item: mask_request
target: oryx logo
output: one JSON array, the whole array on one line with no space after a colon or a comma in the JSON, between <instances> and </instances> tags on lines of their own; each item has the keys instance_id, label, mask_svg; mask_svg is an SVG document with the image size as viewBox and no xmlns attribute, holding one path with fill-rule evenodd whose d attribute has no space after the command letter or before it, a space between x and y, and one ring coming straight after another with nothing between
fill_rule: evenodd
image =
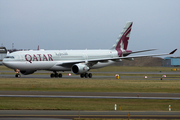
<instances>
[{"instance_id":1,"label":"oryx logo","mask_svg":"<svg viewBox=\"0 0 180 120\"><path fill-rule=\"evenodd\" d=\"M131 23L128 28L123 28L126 30L120 34L122 34L120 38L119 39L119 40L115 49L117 50L119 58L120 57L122 57L122 51L127 50L128 42L131 30L132 24L133 23Z\"/></svg>"}]
</instances>

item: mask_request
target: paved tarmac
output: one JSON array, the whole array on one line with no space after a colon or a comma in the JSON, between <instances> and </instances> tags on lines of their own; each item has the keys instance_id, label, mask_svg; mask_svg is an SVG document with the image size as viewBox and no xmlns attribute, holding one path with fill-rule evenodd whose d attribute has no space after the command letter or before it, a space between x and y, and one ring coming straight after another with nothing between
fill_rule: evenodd
<instances>
[{"instance_id":1,"label":"paved tarmac","mask_svg":"<svg viewBox=\"0 0 180 120\"><path fill-rule=\"evenodd\" d=\"M180 80L180 77L168 77L169 74L173 74L175 75L180 74L180 71L174 71L166 72L160 71L158 72L91 72L92 74L96 73L94 74L114 74L114 76L112 75L113 76L107 75L108 76L102 75L104 76L99 76L93 75L93 78L115 78L115 75L118 74L120 75L120 79L125 78L127 79L136 78L143 80L160 80L162 76L163 75L167 75L167 77L162 79L167 80L172 80L177 79L175 80ZM36 73L40 73L38 74L44 73L42 74L47 73L46 75L39 75L35 74L27 75L21 75L22 78L43 78L50 79L50 73L53 73L50 71L36 71ZM0 78L14 78L15 76L15 74L13 70L11 71L0 71ZM63 78L73 79L76 78L81 78L79 77L81 76L77 75L72 74L72 76L68 76L69 73L71 73L70 71L68 72L62 72L63 76ZM161 75L158 77L149 77L150 73L151 74ZM137 76L136 74L141 74L145 75L143 76ZM148 77L148 79L144 79L144 77L145 76L149 76ZM127 76L124 74L131 74L131 76ZM10 73L8 74L3 74L5 73ZM122 73L123 75L123 76L121 75ZM136 76L133 76L134 75Z\"/></svg>"},{"instance_id":2,"label":"paved tarmac","mask_svg":"<svg viewBox=\"0 0 180 120\"><path fill-rule=\"evenodd\" d=\"M68 119L79 118L126 118L127 120L128 116L130 118L149 118L159 118L164 119L162 118L169 119L176 119L180 118L180 112L178 111L70 111L52 110L0 110L0 116L1 120L3 118L23 118L23 119L28 118L44 118L48 119L61 118Z\"/></svg>"},{"instance_id":3,"label":"paved tarmac","mask_svg":"<svg viewBox=\"0 0 180 120\"><path fill-rule=\"evenodd\" d=\"M180 74L180 71L173 71L165 72L161 71L157 72L109 72L111 71L107 72L99 71L101 72L92 72L90 73L104 74L104 73L107 74L118 74L116 73L121 74ZM4 70L2 71L0 71L0 73L10 73L14 74L15 73L12 69L12 71L7 70L9 71ZM40 70L35 72L36 73L53 73L50 71L45 71L41 70L43 71ZM63 74L63 73L66 74L71 73L71 71L67 72L69 71L64 71L66 72L59 72Z\"/></svg>"},{"instance_id":4,"label":"paved tarmac","mask_svg":"<svg viewBox=\"0 0 180 120\"><path fill-rule=\"evenodd\" d=\"M136 92L131 93L127 92L128 93L124 92L57 92L41 91L0 91L0 95L60 95L64 96L66 95L71 96L75 95L73 96L114 96L131 97L138 97L136 96L143 97L180 97L180 93L140 93L142 92L138 93Z\"/></svg>"},{"instance_id":5,"label":"paved tarmac","mask_svg":"<svg viewBox=\"0 0 180 120\"><path fill-rule=\"evenodd\" d=\"M107 92L52 92L34 91L0 91L0 97L23 97L40 98L86 98L103 99L167 99L176 100L180 100L180 93L117 93L111 92L113 93Z\"/></svg>"},{"instance_id":6,"label":"paved tarmac","mask_svg":"<svg viewBox=\"0 0 180 120\"><path fill-rule=\"evenodd\" d=\"M122 79L130 80L135 79L144 80L161 80L161 78L164 80L180 80L180 77L168 77L168 76L166 73L167 77L162 78L162 75L161 75L158 77L153 77L146 75L144 75L149 77L146 79L143 77L145 76L135 76L137 75L133 76L121 76L121 74L119 74L120 76L118 80L124 80ZM47 79L51 79L49 75L37 75L31 74L33 75L21 75L21 78L40 78ZM113 79L111 78L115 78L115 74L114 76L94 76L91 78L85 78L88 79L95 79L99 78L97 79L102 80L110 78ZM62 78L67 79L76 79L81 77L78 75L69 76L67 75L63 75L63 77L61 78L56 78L59 79L64 79ZM0 78L15 78L15 75L0 74Z\"/></svg>"}]
</instances>

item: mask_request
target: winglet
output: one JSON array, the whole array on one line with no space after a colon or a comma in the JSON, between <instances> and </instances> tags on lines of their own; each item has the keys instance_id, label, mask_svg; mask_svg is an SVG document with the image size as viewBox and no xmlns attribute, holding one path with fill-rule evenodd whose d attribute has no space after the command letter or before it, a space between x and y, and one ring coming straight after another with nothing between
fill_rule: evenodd
<instances>
[{"instance_id":1,"label":"winglet","mask_svg":"<svg viewBox=\"0 0 180 120\"><path fill-rule=\"evenodd\" d=\"M176 49L171 52L168 54L173 54L178 50Z\"/></svg>"}]
</instances>

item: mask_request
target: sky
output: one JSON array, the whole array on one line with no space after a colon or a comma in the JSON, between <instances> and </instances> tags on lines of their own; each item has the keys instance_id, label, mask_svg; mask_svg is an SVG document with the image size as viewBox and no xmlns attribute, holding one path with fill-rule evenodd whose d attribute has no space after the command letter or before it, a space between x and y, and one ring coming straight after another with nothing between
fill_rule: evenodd
<instances>
[{"instance_id":1,"label":"sky","mask_svg":"<svg viewBox=\"0 0 180 120\"><path fill-rule=\"evenodd\" d=\"M89 49L110 49L116 41L122 29L127 21L133 21L133 24L129 42L128 49L134 51L154 48L159 50L147 53L151 54L162 53L167 53L176 48L179 50L172 56L180 56L180 0L0 0L0 46L4 46L9 49L13 48L20 49L37 49L39 44L40 49L53 50L66 50Z\"/></svg>"}]
</instances>

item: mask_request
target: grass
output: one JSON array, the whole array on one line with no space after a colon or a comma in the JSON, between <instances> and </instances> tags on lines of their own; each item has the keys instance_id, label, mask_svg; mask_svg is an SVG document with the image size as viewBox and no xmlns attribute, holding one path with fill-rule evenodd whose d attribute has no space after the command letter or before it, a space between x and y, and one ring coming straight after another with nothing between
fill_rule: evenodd
<instances>
[{"instance_id":1,"label":"grass","mask_svg":"<svg viewBox=\"0 0 180 120\"><path fill-rule=\"evenodd\" d=\"M0 89L1 91L5 90L8 91L63 91L70 92L68 91L81 92L149 92L170 93L179 93L180 91L180 80L125 80L127 79L119 80L114 78L110 79L67 79L69 78L61 79L48 79L32 78L34 79L28 78L18 78L20 79L14 78L1 78L0 81Z\"/></svg>"},{"instance_id":2,"label":"grass","mask_svg":"<svg viewBox=\"0 0 180 120\"><path fill-rule=\"evenodd\" d=\"M13 69L10 69L5 66L0 65L0 71L6 70L10 70L9 71Z\"/></svg>"},{"instance_id":3,"label":"grass","mask_svg":"<svg viewBox=\"0 0 180 120\"><path fill-rule=\"evenodd\" d=\"M146 72L144 71L149 72L157 72L161 71L163 72L167 72L171 71L171 69L175 68L173 67L150 67L144 66L146 67L131 66L107 66L109 67L105 67L100 69L95 69L91 71L99 72L97 71L110 72L108 71L115 72Z\"/></svg>"},{"instance_id":4,"label":"grass","mask_svg":"<svg viewBox=\"0 0 180 120\"><path fill-rule=\"evenodd\" d=\"M135 111L133 110L140 111L169 111L168 106L171 105L172 111L179 111L180 109L180 104L179 100L152 100L132 99L84 99L76 98L78 99L72 98L74 99L70 98L16 98L4 97L0 97L0 109L3 110L21 110L19 109L28 110L86 110L113 111L114 109L114 104L117 104L117 110L120 110L120 106L118 105L121 105L121 110L126 111Z\"/></svg>"}]
</instances>

